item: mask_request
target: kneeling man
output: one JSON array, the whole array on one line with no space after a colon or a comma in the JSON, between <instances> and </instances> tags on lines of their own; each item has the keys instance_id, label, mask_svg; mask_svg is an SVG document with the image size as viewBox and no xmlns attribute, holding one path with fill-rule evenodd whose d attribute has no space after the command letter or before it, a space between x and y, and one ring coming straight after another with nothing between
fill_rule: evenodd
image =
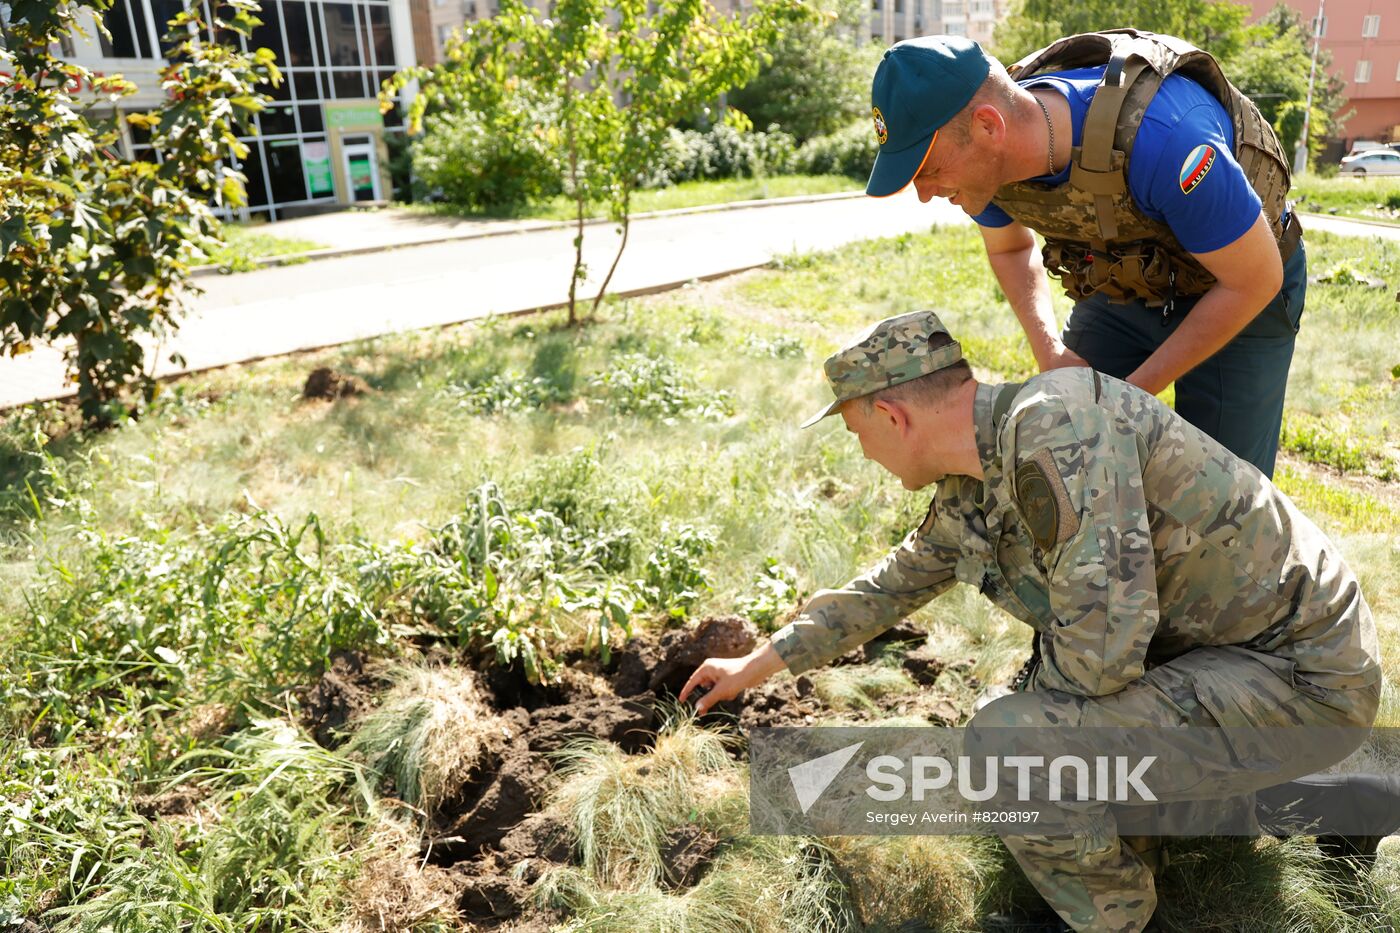
<instances>
[{"instance_id":1,"label":"kneeling man","mask_svg":"<svg viewBox=\"0 0 1400 933\"><path fill-rule=\"evenodd\" d=\"M872 638L961 580L1035 629L1039 661L1020 690L980 709L970 725L1337 727L1362 738L1377 712L1382 680L1375 626L1356 579L1333 544L1263 475L1144 391L1086 368L1053 369L1020 384L980 385L935 313L917 312L884 320L824 363L835 401L805 424L838 413L871 458L913 490L937 484L927 518L875 568L839 589L817 592L797 618L745 658L708 660L692 675L683 693L709 688L697 708L703 712L785 667L795 675L824 664ZM1005 842L1052 908L1076 930L1142 931L1157 906L1152 871L1132 847L1123 845L1107 807L1072 836L1011 836ZM1251 749L1247 768L1222 744L1218 760L1197 762L1210 773L1212 793L1245 795L1326 768L1357 747L1358 737L1347 747L1298 741Z\"/></svg>"}]
</instances>

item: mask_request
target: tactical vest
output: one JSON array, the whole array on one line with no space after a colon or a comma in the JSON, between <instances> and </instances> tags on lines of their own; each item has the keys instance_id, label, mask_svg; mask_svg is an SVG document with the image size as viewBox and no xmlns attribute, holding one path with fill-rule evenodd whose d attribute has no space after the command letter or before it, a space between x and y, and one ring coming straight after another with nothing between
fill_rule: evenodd
<instances>
[{"instance_id":1,"label":"tactical vest","mask_svg":"<svg viewBox=\"0 0 1400 933\"><path fill-rule=\"evenodd\" d=\"M1288 161L1273 130L1255 105L1228 81L1214 57L1178 38L1128 28L1066 37L1007 68L1013 80L1040 74L1108 64L1086 114L1081 144L1072 149L1069 179L1059 186L1027 181L1002 186L992 201L1015 220L1043 235L1045 268L1059 279L1075 301L1099 292L1118 303L1139 299L1152 306L1169 305L1176 296L1203 294L1216 279L1181 246L1166 224L1147 217L1134 203L1127 182L1129 160L1143 115L1164 79L1177 71L1198 83L1221 102L1234 124L1234 156L1259 198L1285 261L1296 248L1301 231L1294 212L1288 211L1286 197L1292 181Z\"/></svg>"}]
</instances>

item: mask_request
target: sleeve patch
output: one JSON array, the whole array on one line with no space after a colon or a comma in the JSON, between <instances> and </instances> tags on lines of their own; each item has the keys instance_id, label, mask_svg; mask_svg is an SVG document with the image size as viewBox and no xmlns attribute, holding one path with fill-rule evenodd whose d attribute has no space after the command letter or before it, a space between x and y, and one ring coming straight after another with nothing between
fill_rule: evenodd
<instances>
[{"instance_id":1,"label":"sleeve patch","mask_svg":"<svg viewBox=\"0 0 1400 933\"><path fill-rule=\"evenodd\" d=\"M1037 545L1046 552L1071 538L1079 529L1079 517L1070 500L1052 453L1048 448L1040 448L1016 469L1014 480L1015 495L1022 515Z\"/></svg>"}]
</instances>

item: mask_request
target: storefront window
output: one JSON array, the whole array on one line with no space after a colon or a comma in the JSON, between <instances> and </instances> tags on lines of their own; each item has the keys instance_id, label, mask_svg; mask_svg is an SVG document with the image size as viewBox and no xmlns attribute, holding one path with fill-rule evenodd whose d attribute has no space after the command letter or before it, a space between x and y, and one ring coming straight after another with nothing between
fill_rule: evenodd
<instances>
[{"instance_id":1,"label":"storefront window","mask_svg":"<svg viewBox=\"0 0 1400 933\"><path fill-rule=\"evenodd\" d=\"M359 66L363 64L360 53L360 45L354 6L346 3L327 3L322 6L325 19L325 31L331 65L338 67Z\"/></svg>"},{"instance_id":2,"label":"storefront window","mask_svg":"<svg viewBox=\"0 0 1400 933\"><path fill-rule=\"evenodd\" d=\"M287 56L282 37L281 20L277 4L271 0L264 0L261 11L257 14L257 18L262 20L262 24L254 29L248 43L250 49L267 48L273 52L279 65L287 63Z\"/></svg>"},{"instance_id":3,"label":"storefront window","mask_svg":"<svg viewBox=\"0 0 1400 933\"><path fill-rule=\"evenodd\" d=\"M394 55L388 8L383 7L372 7L368 9L370 40L374 50L375 63L380 67L392 67L397 65Z\"/></svg>"},{"instance_id":4,"label":"storefront window","mask_svg":"<svg viewBox=\"0 0 1400 933\"><path fill-rule=\"evenodd\" d=\"M307 196L306 184L302 166L302 144L295 140L288 140L267 143L267 174L274 204L306 200Z\"/></svg>"},{"instance_id":5,"label":"storefront window","mask_svg":"<svg viewBox=\"0 0 1400 933\"><path fill-rule=\"evenodd\" d=\"M309 26L306 4L300 0L284 0L282 6L288 52L286 63L291 66L311 66L317 63L313 57L312 46L314 35L319 43L319 33L313 33Z\"/></svg>"}]
</instances>

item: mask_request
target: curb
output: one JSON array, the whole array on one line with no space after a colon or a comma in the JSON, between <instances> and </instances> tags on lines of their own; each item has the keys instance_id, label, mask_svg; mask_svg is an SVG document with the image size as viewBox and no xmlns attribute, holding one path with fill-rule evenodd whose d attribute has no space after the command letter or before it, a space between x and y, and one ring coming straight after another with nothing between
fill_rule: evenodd
<instances>
[{"instance_id":1,"label":"curb","mask_svg":"<svg viewBox=\"0 0 1400 933\"><path fill-rule=\"evenodd\" d=\"M551 304L517 309L490 314L482 314L438 324L326 342L167 373L153 377L155 383L171 383L193 375L271 359L286 358L365 340L405 333L429 331L497 318L512 318L558 310L568 306L566 301ZM619 291L608 291L608 297L625 298L636 298L678 289L692 283L712 281L768 266L770 262L750 264L691 277ZM75 388L57 395L50 395L21 402L0 403L0 413L29 405L68 399L77 395ZM593 295L579 299L579 305L587 306L593 299Z\"/></svg>"},{"instance_id":2,"label":"curb","mask_svg":"<svg viewBox=\"0 0 1400 933\"><path fill-rule=\"evenodd\" d=\"M1364 225L1400 232L1400 223L1392 223L1326 214L1302 211L1297 211L1302 218L1314 218L1326 221Z\"/></svg>"},{"instance_id":3,"label":"curb","mask_svg":"<svg viewBox=\"0 0 1400 933\"><path fill-rule=\"evenodd\" d=\"M512 226L491 230L457 233L399 243L377 244L353 247L330 248L253 259L258 269L299 264L311 261L344 257L453 242L494 238L577 227L577 221L524 221ZM699 214L744 210L851 199L866 196L863 190L815 195L805 195L731 202L646 212L632 215L632 221ZM226 274L219 265L204 265L191 269L191 278ZM585 227L614 223L607 218L594 217L584 220Z\"/></svg>"}]
</instances>

